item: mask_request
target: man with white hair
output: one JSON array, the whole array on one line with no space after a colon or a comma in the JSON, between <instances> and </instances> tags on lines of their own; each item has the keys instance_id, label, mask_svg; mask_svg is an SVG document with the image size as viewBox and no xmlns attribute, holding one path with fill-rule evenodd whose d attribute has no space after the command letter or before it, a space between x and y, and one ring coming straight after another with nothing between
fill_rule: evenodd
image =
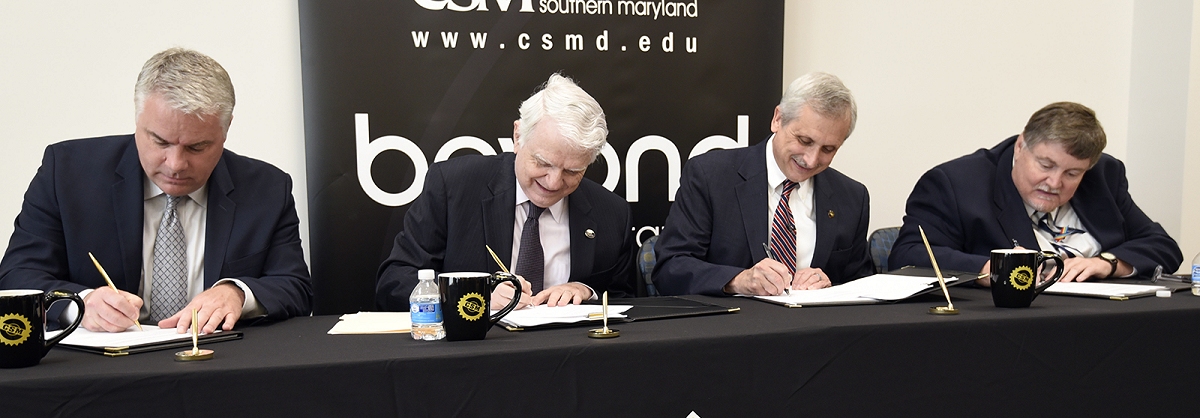
<instances>
[{"instance_id":1,"label":"man with white hair","mask_svg":"<svg viewBox=\"0 0 1200 418\"><path fill-rule=\"evenodd\" d=\"M702 294L719 296L733 294L778 295L790 289L802 290L821 288L859 278L874 273L866 242L869 214L869 196L864 185L828 167L855 126L857 111L853 96L837 77L826 73L809 73L792 82L775 111L771 124L772 136L760 144L746 148L711 151L691 159L684 167L679 190L655 249L657 258L653 280L663 294Z\"/></svg>"},{"instance_id":2,"label":"man with white hair","mask_svg":"<svg viewBox=\"0 0 1200 418\"><path fill-rule=\"evenodd\" d=\"M397 236L391 253L378 270L376 304L384 310L403 311L409 309L408 297L418 282L418 269L432 269L439 272L486 271L499 270L485 248L489 245L512 272L523 278L521 293L506 283L493 292L492 307L503 307L514 297L520 298L517 308L543 304L554 306L580 303L608 290L615 296L632 293L633 245L630 207L625 200L583 176L588 166L596 159L605 144L608 131L603 111L597 102L570 79L554 73L539 91L520 104L520 119L514 122L514 152L493 156L476 155L456 157L430 166L422 192L405 213L404 228Z\"/></svg>"},{"instance_id":3,"label":"man with white hair","mask_svg":"<svg viewBox=\"0 0 1200 418\"><path fill-rule=\"evenodd\" d=\"M240 156L224 148L235 102L233 86L227 73L214 59L194 51L174 48L156 54L144 64L135 88L135 134L67 141L47 146L41 166L28 189L7 250L0 265L0 288L64 289L80 293L86 303L81 326L93 331L121 332L135 325L135 320L184 331L190 327L194 308L201 331L229 330L240 321L263 318L278 320L311 312L311 282L301 246L290 176L268 163ZM50 318L71 321L79 314L73 306L52 311ZM91 254L106 270L118 290L111 289L93 263Z\"/></svg>"}]
</instances>

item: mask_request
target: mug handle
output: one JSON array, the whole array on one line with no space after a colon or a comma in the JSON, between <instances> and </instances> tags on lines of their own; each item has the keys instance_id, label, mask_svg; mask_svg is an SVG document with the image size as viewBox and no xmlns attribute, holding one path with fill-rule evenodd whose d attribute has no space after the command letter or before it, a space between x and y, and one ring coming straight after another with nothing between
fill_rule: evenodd
<instances>
[{"instance_id":1,"label":"mug handle","mask_svg":"<svg viewBox=\"0 0 1200 418\"><path fill-rule=\"evenodd\" d=\"M45 348L47 350L74 331L80 324L84 315L84 310L85 306L81 298L75 293L60 289L51 291L46 293L43 306L48 307L54 302L60 300L70 300L76 304L78 308L78 314L73 323L66 328L54 338L45 342Z\"/></svg>"},{"instance_id":2,"label":"mug handle","mask_svg":"<svg viewBox=\"0 0 1200 418\"><path fill-rule=\"evenodd\" d=\"M1037 265L1042 266L1044 272L1044 263L1047 261L1053 260L1057 266L1055 270L1055 274L1050 279L1046 280L1041 284L1036 287L1033 297L1034 299L1039 295L1047 288L1057 282L1061 277L1064 265L1061 256L1056 253L1047 251L1041 251L1038 255Z\"/></svg>"},{"instance_id":3,"label":"mug handle","mask_svg":"<svg viewBox=\"0 0 1200 418\"><path fill-rule=\"evenodd\" d=\"M520 300L520 296L522 287L515 275L509 273L497 272L492 276L498 279L491 281L489 292L495 291L496 287L503 282L510 282L514 287L517 297L512 298L507 306L491 316L489 324L494 325L507 314L514 310Z\"/></svg>"}]
</instances>

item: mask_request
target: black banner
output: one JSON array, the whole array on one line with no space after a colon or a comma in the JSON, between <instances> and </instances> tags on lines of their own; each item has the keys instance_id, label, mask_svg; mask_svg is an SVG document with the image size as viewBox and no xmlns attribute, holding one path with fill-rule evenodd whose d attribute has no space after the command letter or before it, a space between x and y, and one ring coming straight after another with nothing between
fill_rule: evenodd
<instances>
[{"instance_id":1,"label":"black banner","mask_svg":"<svg viewBox=\"0 0 1200 418\"><path fill-rule=\"evenodd\" d=\"M595 97L606 112L610 146L585 175L631 201L639 242L657 234L673 199L683 161L708 149L742 147L764 140L781 91L784 1L422 0L358 1L300 1L311 263L317 315L373 310L375 272L400 229L407 205L419 194L428 164L461 154L510 152L518 105L554 72L562 71Z\"/></svg>"}]
</instances>

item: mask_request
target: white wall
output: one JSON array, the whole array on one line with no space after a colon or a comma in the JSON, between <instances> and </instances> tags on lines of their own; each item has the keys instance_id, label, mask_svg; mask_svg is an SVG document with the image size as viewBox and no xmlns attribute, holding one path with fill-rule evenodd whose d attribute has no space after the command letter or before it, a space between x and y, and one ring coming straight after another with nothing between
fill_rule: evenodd
<instances>
[{"instance_id":1,"label":"white wall","mask_svg":"<svg viewBox=\"0 0 1200 418\"><path fill-rule=\"evenodd\" d=\"M898 1L848 0L789 0L786 4L784 83L809 71L826 71L839 75L854 92L860 108L857 130L838 154L832 165L867 185L872 195L872 229L901 224L905 201L916 180L931 166L994 144L1020 132L1031 113L1053 101L1076 101L1095 109L1110 140L1106 152L1126 161L1133 198L1181 244L1187 265L1200 248L1200 224L1197 220L1198 163L1200 97L1195 89L1200 77L1197 53L1193 0L1137 0L1115 1L1073 0L920 0ZM1184 171L1185 160L1193 167Z\"/></svg>"},{"instance_id":2,"label":"white wall","mask_svg":"<svg viewBox=\"0 0 1200 418\"><path fill-rule=\"evenodd\" d=\"M805 72L819 69L840 75L856 95L861 109L857 131L834 161L834 166L868 185L872 195L872 228L899 224L911 185L929 167L1016 134L1032 112L1051 101L1076 100L1097 110L1109 136L1109 153L1127 161L1135 199L1179 241L1188 261L1200 247L1200 123L1200 26L1200 9L1193 0L1056 0L1052 1L938 0L787 0L783 84ZM306 250L308 233L297 10L295 1L209 1L202 4L134 0L101 4L59 1L0 3L0 142L3 146L0 189L0 241L9 236L25 190L38 165L44 146L65 139L132 132L132 87L141 64L155 52L175 45L193 48L215 57L232 75L239 100L227 147L243 154L266 160L292 174ZM1160 170L1154 167L1159 156L1182 157L1182 170ZM1146 91L1186 93L1186 97L1163 101L1140 93ZM1171 126L1143 122L1162 112ZM1187 65L1185 82L1175 66ZM1176 57L1165 65L1154 57Z\"/></svg>"},{"instance_id":3,"label":"white wall","mask_svg":"<svg viewBox=\"0 0 1200 418\"><path fill-rule=\"evenodd\" d=\"M154 53L175 46L191 48L212 56L230 73L238 100L226 147L241 154L267 161L292 174L302 237L308 250L307 194L305 177L298 16L296 1L248 1L164 2L142 0L113 2L81 2L53 1L0 3L0 141L3 157L0 169L0 241L5 248L26 189L40 163L45 146L66 139L133 132L133 87L142 64Z\"/></svg>"}]
</instances>

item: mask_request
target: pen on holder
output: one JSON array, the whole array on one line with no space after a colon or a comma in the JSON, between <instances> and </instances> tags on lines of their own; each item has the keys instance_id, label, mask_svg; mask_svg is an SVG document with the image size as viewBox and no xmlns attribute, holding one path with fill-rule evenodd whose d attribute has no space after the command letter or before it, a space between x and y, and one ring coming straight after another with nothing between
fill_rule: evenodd
<instances>
[{"instance_id":1,"label":"pen on holder","mask_svg":"<svg viewBox=\"0 0 1200 418\"><path fill-rule=\"evenodd\" d=\"M88 254L97 269L101 274L105 280L110 289L119 294L120 293L104 269L97 260L92 253L88 252ZM134 317L135 324L139 331L143 331L139 321Z\"/></svg>"},{"instance_id":2,"label":"pen on holder","mask_svg":"<svg viewBox=\"0 0 1200 418\"><path fill-rule=\"evenodd\" d=\"M767 243L762 243L763 247L767 257L772 260L778 261L773 252L770 248ZM784 294L791 296L790 295L790 285L791 285L790 281L790 277L788 285L784 290Z\"/></svg>"}]
</instances>

